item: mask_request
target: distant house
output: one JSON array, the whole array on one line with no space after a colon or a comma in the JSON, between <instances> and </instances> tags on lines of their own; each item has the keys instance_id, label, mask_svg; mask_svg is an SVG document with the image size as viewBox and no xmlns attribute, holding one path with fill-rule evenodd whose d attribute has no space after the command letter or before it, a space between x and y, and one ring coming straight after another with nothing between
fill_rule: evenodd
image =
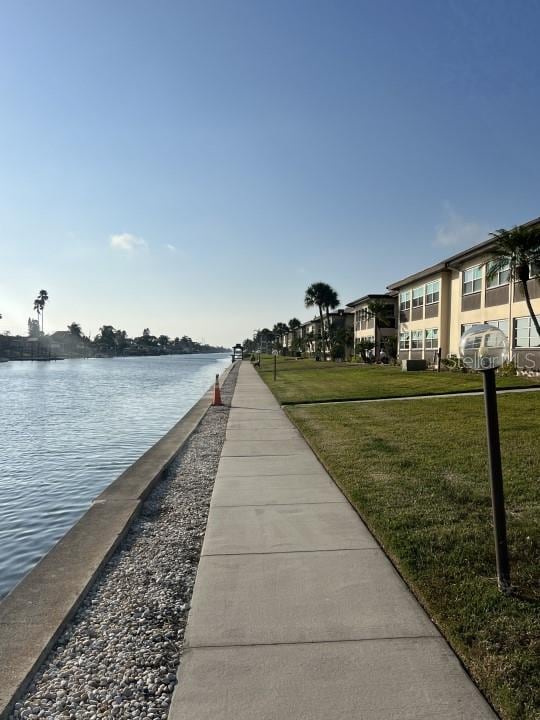
<instances>
[{"instance_id":1,"label":"distant house","mask_svg":"<svg viewBox=\"0 0 540 720\"><path fill-rule=\"evenodd\" d=\"M88 346L88 342L82 338L75 335L69 331L56 331L46 338L52 350L55 350L55 354L64 357L82 357L86 355L91 354Z\"/></svg>"}]
</instances>

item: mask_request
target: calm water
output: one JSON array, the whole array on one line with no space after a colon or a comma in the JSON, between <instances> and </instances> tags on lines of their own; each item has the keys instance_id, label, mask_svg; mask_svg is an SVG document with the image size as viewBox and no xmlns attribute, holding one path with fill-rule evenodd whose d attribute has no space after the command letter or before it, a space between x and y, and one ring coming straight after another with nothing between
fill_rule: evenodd
<instances>
[{"instance_id":1,"label":"calm water","mask_svg":"<svg viewBox=\"0 0 540 720\"><path fill-rule=\"evenodd\" d=\"M210 386L215 376L231 362L229 355L189 355L180 356L0 363L0 597L4 596L66 532L89 506L93 498L177 422Z\"/></svg>"}]
</instances>

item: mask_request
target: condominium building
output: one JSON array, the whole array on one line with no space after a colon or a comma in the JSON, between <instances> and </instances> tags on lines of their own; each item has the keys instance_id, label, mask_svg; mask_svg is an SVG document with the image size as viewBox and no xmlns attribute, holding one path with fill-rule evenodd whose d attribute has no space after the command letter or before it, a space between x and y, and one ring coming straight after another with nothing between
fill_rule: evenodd
<instances>
[{"instance_id":1,"label":"condominium building","mask_svg":"<svg viewBox=\"0 0 540 720\"><path fill-rule=\"evenodd\" d=\"M320 353L321 322L319 317L314 317L313 319L303 323L297 328L291 330L283 336L282 343L282 351L286 354L291 354L297 352L302 352L309 356L315 356ZM329 314L330 324L334 333L338 333L342 331L346 333L352 331L353 321L353 312L348 308L333 311ZM351 351L350 343L345 343L345 358L350 357ZM323 317L323 323L326 335L328 331L328 319L325 314Z\"/></svg>"},{"instance_id":2,"label":"condominium building","mask_svg":"<svg viewBox=\"0 0 540 720\"><path fill-rule=\"evenodd\" d=\"M354 343L355 349L361 341L373 345L376 356L387 339L396 335L397 301L397 292L390 292L382 294L368 294L350 302L346 305L353 313ZM386 306L387 311L385 323L377 322L371 309L374 303Z\"/></svg>"},{"instance_id":3,"label":"condominium building","mask_svg":"<svg viewBox=\"0 0 540 720\"><path fill-rule=\"evenodd\" d=\"M407 277L388 286L388 290L398 292L397 306L398 314L398 359L425 359L431 362L440 348L443 355L449 354L450 297L451 273L443 262Z\"/></svg>"},{"instance_id":4,"label":"condominium building","mask_svg":"<svg viewBox=\"0 0 540 720\"><path fill-rule=\"evenodd\" d=\"M399 316L398 330L400 359L425 359L430 363L440 347L442 356L459 355L459 340L464 331L473 324L486 323L499 327L508 338L512 358L517 365L529 369L540 369L540 340L529 313L520 284L511 281L509 269L504 267L493 277L488 279L490 261L493 257L494 240L490 239L428 268L389 285L387 289L399 293ZM528 288L535 315L540 316L540 268L532 267ZM540 225L540 218L530 222L527 226Z\"/></svg>"}]
</instances>

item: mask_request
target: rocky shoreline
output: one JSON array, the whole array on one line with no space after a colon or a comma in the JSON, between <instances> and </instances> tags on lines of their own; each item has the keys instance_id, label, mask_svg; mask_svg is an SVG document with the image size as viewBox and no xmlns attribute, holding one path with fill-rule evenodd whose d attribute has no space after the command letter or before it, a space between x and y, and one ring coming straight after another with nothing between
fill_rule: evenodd
<instances>
[{"instance_id":1,"label":"rocky shoreline","mask_svg":"<svg viewBox=\"0 0 540 720\"><path fill-rule=\"evenodd\" d=\"M106 718L166 719L182 652L183 637L205 529L212 490L225 434L228 415L227 407L210 409L197 429L189 439L165 476L152 491L122 544L111 559L33 680L26 693L15 706L10 718L72 718L76 720L94 720ZM225 404L231 401L238 368L233 368L223 385L222 394Z\"/></svg>"}]
</instances>

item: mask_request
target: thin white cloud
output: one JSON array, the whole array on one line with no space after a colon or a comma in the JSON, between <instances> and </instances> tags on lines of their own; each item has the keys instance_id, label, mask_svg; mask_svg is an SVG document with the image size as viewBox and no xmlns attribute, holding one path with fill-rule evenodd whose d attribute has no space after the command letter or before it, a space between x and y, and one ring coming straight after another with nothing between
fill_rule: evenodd
<instances>
[{"instance_id":1,"label":"thin white cloud","mask_svg":"<svg viewBox=\"0 0 540 720\"><path fill-rule=\"evenodd\" d=\"M441 247L465 247L474 245L488 238L488 229L480 223L465 218L458 214L450 203L445 203L444 208L445 217L444 222L436 226L436 233L433 245Z\"/></svg>"},{"instance_id":2,"label":"thin white cloud","mask_svg":"<svg viewBox=\"0 0 540 720\"><path fill-rule=\"evenodd\" d=\"M147 245L145 239L129 233L122 233L120 234L115 234L110 236L110 244L112 248L124 251L132 251L138 248L146 247Z\"/></svg>"},{"instance_id":3,"label":"thin white cloud","mask_svg":"<svg viewBox=\"0 0 540 720\"><path fill-rule=\"evenodd\" d=\"M171 252L176 252L176 247L174 245L170 244L166 244L165 247Z\"/></svg>"}]
</instances>

